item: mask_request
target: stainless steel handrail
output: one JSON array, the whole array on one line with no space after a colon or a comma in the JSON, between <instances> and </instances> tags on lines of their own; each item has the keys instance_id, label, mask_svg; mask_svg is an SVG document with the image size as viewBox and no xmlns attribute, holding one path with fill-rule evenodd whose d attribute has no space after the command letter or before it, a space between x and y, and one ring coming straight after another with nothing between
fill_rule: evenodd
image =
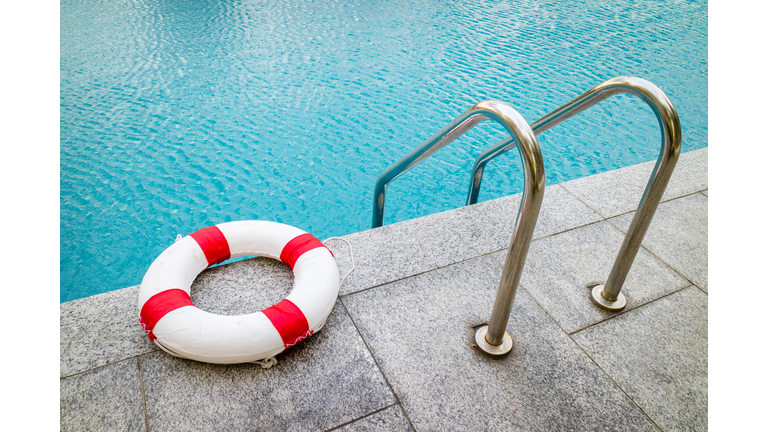
<instances>
[{"instance_id":1,"label":"stainless steel handrail","mask_svg":"<svg viewBox=\"0 0 768 432\"><path fill-rule=\"evenodd\" d=\"M501 124L510 134L511 138L520 152L524 168L525 184L521 203L493 309L489 325L482 328L475 335L480 349L493 356L506 355L512 348L511 336L505 332L506 327L543 198L545 179L543 160L538 142L531 128L522 116L508 104L497 101L485 101L474 105L437 133L397 162L391 165L379 176L374 189L372 228L381 227L383 222L386 187L388 183L419 163L484 120L491 119Z\"/></svg>"},{"instance_id":2,"label":"stainless steel handrail","mask_svg":"<svg viewBox=\"0 0 768 432\"><path fill-rule=\"evenodd\" d=\"M531 129L537 135L557 125L575 115L616 94L627 93L636 95L648 104L656 115L662 134L662 143L660 153L646 188L605 285L598 285L593 288L592 298L601 307L611 310L622 310L626 305L626 299L620 292L645 234L656 211L680 153L682 138L679 118L673 105L664 92L652 83L644 79L635 77L617 77L604 82L531 124ZM505 139L481 153L477 158L473 168L467 200L467 206L477 202L485 165L495 157L515 147L515 142L510 139Z\"/></svg>"}]
</instances>

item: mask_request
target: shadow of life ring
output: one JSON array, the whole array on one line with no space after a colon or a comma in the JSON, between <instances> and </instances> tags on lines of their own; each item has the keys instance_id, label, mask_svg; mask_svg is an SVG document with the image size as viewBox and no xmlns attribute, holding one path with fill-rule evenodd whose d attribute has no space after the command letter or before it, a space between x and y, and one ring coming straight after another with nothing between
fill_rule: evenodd
<instances>
[{"instance_id":1,"label":"shadow of life ring","mask_svg":"<svg viewBox=\"0 0 768 432\"><path fill-rule=\"evenodd\" d=\"M332 253L321 241L300 229L279 223L263 221L239 221L225 223L202 229L178 240L155 259L141 282L138 302L139 320L150 339L163 349L179 357L210 363L227 364L251 362L272 357L297 344L322 328L336 301L340 284L338 267ZM261 311L245 315L225 316L206 312L193 305L190 298L190 287L197 275L208 267L231 258L244 256L258 256L279 259L291 267L295 277L294 285L289 295L279 303Z\"/></svg>"}]
</instances>

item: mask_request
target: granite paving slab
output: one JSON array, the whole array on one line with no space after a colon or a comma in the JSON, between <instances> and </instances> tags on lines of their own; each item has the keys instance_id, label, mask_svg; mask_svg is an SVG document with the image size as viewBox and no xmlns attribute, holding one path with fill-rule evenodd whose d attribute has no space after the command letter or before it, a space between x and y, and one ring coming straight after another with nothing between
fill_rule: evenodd
<instances>
[{"instance_id":1,"label":"granite paving slab","mask_svg":"<svg viewBox=\"0 0 768 432\"><path fill-rule=\"evenodd\" d=\"M605 283L624 238L623 233L606 220L532 242L521 278L520 284L536 301L565 331L569 333L614 316L616 312L609 312L595 305L591 299L591 290L586 286L591 282ZM679 275L675 271L642 248L638 252L621 292L627 299L626 311L691 284ZM491 255L501 266L505 263L507 249Z\"/></svg>"},{"instance_id":2,"label":"granite paving slab","mask_svg":"<svg viewBox=\"0 0 768 432\"><path fill-rule=\"evenodd\" d=\"M574 196L560 185L555 185L546 187L542 205L534 232L533 239L537 239L602 220L603 218ZM504 247L508 247L511 239L511 231L507 237L507 243Z\"/></svg>"},{"instance_id":3,"label":"granite paving slab","mask_svg":"<svg viewBox=\"0 0 768 432\"><path fill-rule=\"evenodd\" d=\"M357 267L341 287L341 294L347 294L379 285L508 247L511 238L522 195L517 194L431 215L349 235L344 238L352 243ZM558 185L546 188L534 236L541 237L593 222L602 218L573 196ZM337 258L342 276L351 268L348 245L339 241L329 241L329 247Z\"/></svg>"},{"instance_id":4,"label":"granite paving slab","mask_svg":"<svg viewBox=\"0 0 768 432\"><path fill-rule=\"evenodd\" d=\"M632 166L559 184L601 215L607 218L636 210L655 165L655 160ZM708 188L708 148L704 148L681 154L662 198L664 201L697 192Z\"/></svg>"},{"instance_id":5,"label":"granite paving slab","mask_svg":"<svg viewBox=\"0 0 768 432\"><path fill-rule=\"evenodd\" d=\"M627 313L574 334L573 338L664 431L705 431L708 427L708 297L693 286L660 299Z\"/></svg>"},{"instance_id":6,"label":"granite paving slab","mask_svg":"<svg viewBox=\"0 0 768 432\"><path fill-rule=\"evenodd\" d=\"M668 201L660 204L648 230L643 240L643 246L706 292L708 288L708 198L702 194L694 194ZM632 212L609 220L623 231L627 230L636 212Z\"/></svg>"},{"instance_id":7,"label":"granite paving slab","mask_svg":"<svg viewBox=\"0 0 768 432\"><path fill-rule=\"evenodd\" d=\"M404 415L399 405L395 405L356 421L333 430L340 432L388 432L413 431L413 429Z\"/></svg>"},{"instance_id":8,"label":"granite paving slab","mask_svg":"<svg viewBox=\"0 0 768 432\"><path fill-rule=\"evenodd\" d=\"M88 370L155 350L155 345L147 338L146 334L139 324L136 306L139 288L135 286L60 304L60 377L66 376Z\"/></svg>"},{"instance_id":9,"label":"granite paving slab","mask_svg":"<svg viewBox=\"0 0 768 432\"><path fill-rule=\"evenodd\" d=\"M488 255L455 264L372 289L345 296L342 300L373 353L416 430L422 431L533 430L545 431L562 430L656 430L655 426L636 406L530 298L523 290L518 291L508 327L515 344L510 356L501 360L489 360L470 347L474 339L474 328L489 318L502 270Z\"/></svg>"},{"instance_id":10,"label":"granite paving slab","mask_svg":"<svg viewBox=\"0 0 768 432\"><path fill-rule=\"evenodd\" d=\"M278 364L270 369L264 369L255 364L217 365L176 358L162 352L149 353L141 357L150 427L154 431L266 430L321 431L341 425L396 403L395 398L342 305L337 302L325 326L322 330L287 352L277 356Z\"/></svg>"},{"instance_id":11,"label":"granite paving slab","mask_svg":"<svg viewBox=\"0 0 768 432\"><path fill-rule=\"evenodd\" d=\"M141 389L137 359L131 358L66 378L60 379L60 431L95 431L100 430L131 431L146 431L146 419Z\"/></svg>"}]
</instances>

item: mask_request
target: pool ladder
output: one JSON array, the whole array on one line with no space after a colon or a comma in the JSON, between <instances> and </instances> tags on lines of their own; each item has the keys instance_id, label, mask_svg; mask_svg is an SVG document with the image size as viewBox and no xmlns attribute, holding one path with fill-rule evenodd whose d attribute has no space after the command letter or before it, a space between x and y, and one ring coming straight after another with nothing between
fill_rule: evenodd
<instances>
[{"instance_id":1,"label":"pool ladder","mask_svg":"<svg viewBox=\"0 0 768 432\"><path fill-rule=\"evenodd\" d=\"M673 105L664 92L651 82L638 77L616 77L602 83L539 119L531 125L510 105L499 101L484 101L473 106L401 159L388 167L379 177L374 188L372 228L381 227L383 223L386 185L486 119L491 119L501 124L511 135L481 153L474 162L466 205L476 204L485 166L492 159L516 147L521 155L525 179L523 196L502 274L489 325L480 327L476 332L475 338L478 348L491 357L502 357L511 351L513 343L510 335L505 331L543 198L545 183L545 175L542 155L536 136L604 100L612 96L625 93L635 95L647 103L656 115L662 134L661 150L643 195L606 282L592 288L592 300L599 306L610 311L621 311L626 305L626 297L620 292L676 164L681 148L681 129L678 115Z\"/></svg>"}]
</instances>

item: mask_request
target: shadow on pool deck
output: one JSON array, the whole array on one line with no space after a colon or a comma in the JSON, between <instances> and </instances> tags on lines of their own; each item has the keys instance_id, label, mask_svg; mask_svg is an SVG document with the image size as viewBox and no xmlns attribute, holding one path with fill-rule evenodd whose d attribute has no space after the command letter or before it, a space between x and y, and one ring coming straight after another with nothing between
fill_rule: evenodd
<instances>
[{"instance_id":1,"label":"shadow on pool deck","mask_svg":"<svg viewBox=\"0 0 768 432\"><path fill-rule=\"evenodd\" d=\"M707 192L707 148L683 153L623 289L629 305L619 314L605 312L592 304L585 283L605 280L655 162L651 162L548 187L507 329L515 343L512 353L503 360L489 360L472 349L473 328L489 319L520 198L516 195L345 236L353 244L357 270L346 280L325 329L279 357L277 366L266 370L257 365L211 365L176 358L156 349L137 322L137 286L60 304L60 418L62 430L289 430L293 431L510 430L707 430L708 375ZM192 299L200 308L216 313L239 314L267 308L289 294L293 277L288 266L261 257L211 269L200 275L192 288ZM345 242L329 242L343 275L350 267L350 251Z\"/></svg>"}]
</instances>

